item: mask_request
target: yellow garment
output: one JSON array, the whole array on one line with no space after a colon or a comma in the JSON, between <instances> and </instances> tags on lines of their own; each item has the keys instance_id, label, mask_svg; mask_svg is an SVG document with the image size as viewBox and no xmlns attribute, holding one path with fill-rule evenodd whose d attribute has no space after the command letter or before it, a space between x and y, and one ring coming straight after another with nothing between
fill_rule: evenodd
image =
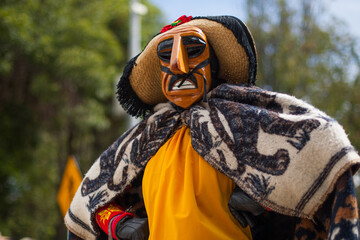
<instances>
[{"instance_id":1,"label":"yellow garment","mask_svg":"<svg viewBox=\"0 0 360 240\"><path fill-rule=\"evenodd\" d=\"M164 144L146 166L143 178L143 193L146 210L148 215L150 234L149 240L187 240L236 239L251 239L251 233L248 227L244 229L235 219L231 214L227 205L232 192L235 186L234 182L223 174L219 172L208 163L192 148L191 143L190 132L187 127L183 127L169 140Z\"/></svg>"}]
</instances>

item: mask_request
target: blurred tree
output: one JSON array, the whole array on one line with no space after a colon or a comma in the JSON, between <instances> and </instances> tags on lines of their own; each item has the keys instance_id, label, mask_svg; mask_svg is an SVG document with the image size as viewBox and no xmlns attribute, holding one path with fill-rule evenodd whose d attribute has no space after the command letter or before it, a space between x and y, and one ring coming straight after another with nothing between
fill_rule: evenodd
<instances>
[{"instance_id":1,"label":"blurred tree","mask_svg":"<svg viewBox=\"0 0 360 240\"><path fill-rule=\"evenodd\" d=\"M113 115L112 108L114 92L114 83L127 59L126 48L128 33L128 1L122 0L87 1L73 0L60 1L52 0L47 1L33 0L2 0L0 4L0 152L1 159L0 172L0 229L1 233L18 239L27 236L39 239L65 239L60 233L64 227L56 201L56 195L68 154L78 154L82 171L87 170L91 164L106 147L112 143L124 130L124 120ZM154 35L161 24L159 10L144 0L149 9L148 17L143 17L143 28L144 36Z\"/></svg>"},{"instance_id":2,"label":"blurred tree","mask_svg":"<svg viewBox=\"0 0 360 240\"><path fill-rule=\"evenodd\" d=\"M256 42L259 63L258 72L258 85L271 90L292 94L314 105L339 121L344 127L356 149L360 149L360 76L359 72L360 66L359 55L360 51L358 43L355 38L351 36L343 23L334 18L330 18L321 2L308 0L291 1L279 0L274 1L258 0L246 0L246 6L248 17L247 22ZM358 204L360 198L358 193Z\"/></svg>"},{"instance_id":3,"label":"blurred tree","mask_svg":"<svg viewBox=\"0 0 360 240\"><path fill-rule=\"evenodd\" d=\"M247 22L256 42L259 63L258 72L258 85L268 89L292 94L307 101L326 112L343 124L356 148L360 149L359 135L360 131L359 98L357 93L359 89L359 49L356 41L346 30L342 23L326 15L326 10L319 1L302 0L298 1L292 1L278 0L274 1L256 0L247 0L246 5L248 17ZM330 19L324 25L323 19L326 17Z\"/></svg>"}]
</instances>

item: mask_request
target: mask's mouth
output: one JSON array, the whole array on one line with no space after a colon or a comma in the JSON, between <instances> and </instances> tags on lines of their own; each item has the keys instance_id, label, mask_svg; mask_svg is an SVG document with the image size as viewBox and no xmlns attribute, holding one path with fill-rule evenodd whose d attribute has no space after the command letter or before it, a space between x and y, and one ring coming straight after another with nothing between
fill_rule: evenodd
<instances>
[{"instance_id":1,"label":"mask's mouth","mask_svg":"<svg viewBox=\"0 0 360 240\"><path fill-rule=\"evenodd\" d=\"M191 89L195 89L198 88L197 80L194 74L198 74L202 76L203 77L205 82L206 82L205 76L198 72L198 69L202 68L209 64L209 59L207 59L200 63L193 69L189 72L185 74L174 74L170 69L166 67L161 65L161 71L165 72L166 73L172 75L169 81L168 87L168 91L175 90Z\"/></svg>"},{"instance_id":2,"label":"mask's mouth","mask_svg":"<svg viewBox=\"0 0 360 240\"><path fill-rule=\"evenodd\" d=\"M183 81L177 81L173 86L171 89L172 90L180 90L195 89L197 88L197 84L195 84L191 81L190 80L187 80ZM169 86L171 86L170 83Z\"/></svg>"},{"instance_id":3,"label":"mask's mouth","mask_svg":"<svg viewBox=\"0 0 360 240\"><path fill-rule=\"evenodd\" d=\"M198 88L197 80L194 74L196 74L200 75L203 79L204 83L203 100L205 102L207 101L206 94L206 77L201 73L197 71L209 64L210 60L208 59L207 59L197 65L196 67L186 74L183 74L179 75L175 74L168 68L162 65L161 66L161 71L172 75L169 81L168 87L168 91L175 90L196 89Z\"/></svg>"},{"instance_id":4,"label":"mask's mouth","mask_svg":"<svg viewBox=\"0 0 360 240\"><path fill-rule=\"evenodd\" d=\"M191 71L190 73L181 75L172 75L169 81L168 87L168 91L175 90L195 89L199 88L198 87L197 80L195 76L194 76Z\"/></svg>"}]
</instances>

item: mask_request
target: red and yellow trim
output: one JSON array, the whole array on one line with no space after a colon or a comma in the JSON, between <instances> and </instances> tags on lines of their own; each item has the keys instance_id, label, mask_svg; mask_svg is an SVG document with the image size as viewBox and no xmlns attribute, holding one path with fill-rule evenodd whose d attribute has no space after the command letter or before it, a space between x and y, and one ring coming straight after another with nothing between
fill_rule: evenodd
<instances>
[{"instance_id":1,"label":"red and yellow trim","mask_svg":"<svg viewBox=\"0 0 360 240\"><path fill-rule=\"evenodd\" d=\"M100 228L107 234L109 234L109 225L111 221L111 231L113 238L117 239L115 233L115 228L118 222L122 219L127 216L134 217L133 213L125 212L120 206L115 203L111 203L99 209L96 213L96 221Z\"/></svg>"}]
</instances>

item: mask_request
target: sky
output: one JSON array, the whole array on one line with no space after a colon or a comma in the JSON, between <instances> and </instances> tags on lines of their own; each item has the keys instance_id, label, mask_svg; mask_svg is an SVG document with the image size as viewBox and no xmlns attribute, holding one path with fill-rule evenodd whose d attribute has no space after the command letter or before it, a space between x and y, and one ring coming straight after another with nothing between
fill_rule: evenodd
<instances>
[{"instance_id":1,"label":"sky","mask_svg":"<svg viewBox=\"0 0 360 240\"><path fill-rule=\"evenodd\" d=\"M176 19L182 15L202 16L213 15L233 15L246 22L246 13L241 9L245 0L165 0L149 0L155 5L161 9L169 23ZM349 31L352 35L360 40L360 25L359 27L360 19L360 0L322 0L322 1L327 12L345 23L345 27L349 29Z\"/></svg>"}]
</instances>

